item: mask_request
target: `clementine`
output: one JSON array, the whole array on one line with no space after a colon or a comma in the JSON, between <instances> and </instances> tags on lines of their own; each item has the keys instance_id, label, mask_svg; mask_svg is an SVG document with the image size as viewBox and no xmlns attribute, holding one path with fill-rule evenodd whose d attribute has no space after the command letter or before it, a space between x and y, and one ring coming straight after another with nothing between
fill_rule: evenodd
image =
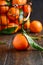
<instances>
[{"instance_id":1,"label":"clementine","mask_svg":"<svg viewBox=\"0 0 43 65\"><path fill-rule=\"evenodd\" d=\"M36 20L35 20L31 22L30 25L30 31L33 32L38 33L36 32L41 32L42 30L42 23L40 21Z\"/></svg>"},{"instance_id":2,"label":"clementine","mask_svg":"<svg viewBox=\"0 0 43 65\"><path fill-rule=\"evenodd\" d=\"M5 1L0 1L0 13L2 14L6 13L9 9L8 5L7 7L7 2Z\"/></svg>"},{"instance_id":3,"label":"clementine","mask_svg":"<svg viewBox=\"0 0 43 65\"><path fill-rule=\"evenodd\" d=\"M14 20L19 18L19 9L14 7L11 7L9 10L7 16L8 14L9 19Z\"/></svg>"},{"instance_id":4,"label":"clementine","mask_svg":"<svg viewBox=\"0 0 43 65\"><path fill-rule=\"evenodd\" d=\"M13 45L15 49L19 50L23 50L27 49L28 45L29 47L28 42L24 35L20 33L21 34L17 34L14 38L13 41Z\"/></svg>"}]
</instances>

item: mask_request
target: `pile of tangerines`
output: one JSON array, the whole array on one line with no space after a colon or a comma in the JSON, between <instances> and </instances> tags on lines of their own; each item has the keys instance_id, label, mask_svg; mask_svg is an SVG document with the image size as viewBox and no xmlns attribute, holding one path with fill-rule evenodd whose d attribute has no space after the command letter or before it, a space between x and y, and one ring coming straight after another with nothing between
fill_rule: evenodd
<instances>
[{"instance_id":1,"label":"pile of tangerines","mask_svg":"<svg viewBox=\"0 0 43 65\"><path fill-rule=\"evenodd\" d=\"M23 23L22 19L21 21L19 21L20 9L22 9L24 13L25 18L29 12L30 13L31 13L31 9L32 10L30 5L26 4L27 2L27 0L12 0L12 5L19 4L16 6L8 6L8 2L5 1L7 0L0 0L0 31L6 28L10 28L15 26L18 25L18 26L15 32L16 32L21 29L22 25L22 21ZM28 28L29 30L29 27L31 31L34 32L40 32L42 29L42 24L38 21L33 21L31 24L29 18L24 25L24 28L27 29Z\"/></svg>"},{"instance_id":2,"label":"pile of tangerines","mask_svg":"<svg viewBox=\"0 0 43 65\"><path fill-rule=\"evenodd\" d=\"M30 5L25 3L27 3L27 0L12 0L12 4L11 2L12 6L9 6L8 2L5 1L7 0L0 0L0 31L4 29L11 28L17 26L16 30L12 31L12 33L14 33L21 29L22 27L22 23L25 21L21 20L23 19L19 20L20 12L21 8L22 9L24 16L23 14L23 18L27 21L24 23L24 29L28 29L26 28L30 29L30 31L35 33L43 31L42 30L42 23L40 21L36 20L35 20L30 23L30 22L29 18L25 19L24 17L27 17L28 14L31 13L32 10ZM18 50L22 50L26 49L30 46L25 36L20 33L21 34L17 34L14 38L12 43L13 43L14 48L16 48ZM15 6L15 4L16 4L16 5ZM8 30L8 32L9 32L9 31Z\"/></svg>"},{"instance_id":3,"label":"pile of tangerines","mask_svg":"<svg viewBox=\"0 0 43 65\"><path fill-rule=\"evenodd\" d=\"M17 30L16 30L16 33L18 30L21 29L21 26L23 21L19 21L20 9L22 9L26 16L29 13L29 9L31 13L31 6L25 3L27 2L27 0L12 0L12 6L8 6L8 2L6 0L2 0L0 1L0 31L6 28L14 27L15 26L18 25ZM24 28L26 28L27 27L27 24L30 25L30 22L28 21L28 23L25 24ZM13 6L13 5L18 4L18 6ZM21 4L19 5L19 4ZM25 5L24 4L25 4ZM29 23L29 24L28 23ZM29 26L28 27L29 27Z\"/></svg>"}]
</instances>

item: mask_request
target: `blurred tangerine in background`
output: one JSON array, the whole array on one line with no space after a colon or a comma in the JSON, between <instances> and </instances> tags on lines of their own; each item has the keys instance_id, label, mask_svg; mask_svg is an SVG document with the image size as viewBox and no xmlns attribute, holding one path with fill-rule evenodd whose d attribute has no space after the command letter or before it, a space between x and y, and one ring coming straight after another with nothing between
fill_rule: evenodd
<instances>
[{"instance_id":1,"label":"blurred tangerine in background","mask_svg":"<svg viewBox=\"0 0 43 65\"><path fill-rule=\"evenodd\" d=\"M6 1L0 1L0 14L6 14L4 13L8 12L9 8L9 6L4 6L8 4L7 3Z\"/></svg>"},{"instance_id":2,"label":"blurred tangerine in background","mask_svg":"<svg viewBox=\"0 0 43 65\"><path fill-rule=\"evenodd\" d=\"M8 12L7 14L9 19L14 20L19 18L19 9L15 7L11 7Z\"/></svg>"},{"instance_id":3,"label":"blurred tangerine in background","mask_svg":"<svg viewBox=\"0 0 43 65\"><path fill-rule=\"evenodd\" d=\"M27 0L12 0L12 2L13 6L14 4L23 5L27 3Z\"/></svg>"}]
</instances>

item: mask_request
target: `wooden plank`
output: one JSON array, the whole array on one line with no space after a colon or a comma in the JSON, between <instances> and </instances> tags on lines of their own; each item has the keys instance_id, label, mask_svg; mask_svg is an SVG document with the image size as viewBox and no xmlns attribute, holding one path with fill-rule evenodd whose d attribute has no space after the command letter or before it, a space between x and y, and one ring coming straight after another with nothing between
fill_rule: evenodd
<instances>
[{"instance_id":1,"label":"wooden plank","mask_svg":"<svg viewBox=\"0 0 43 65\"><path fill-rule=\"evenodd\" d=\"M43 65L43 52L40 52L42 63Z\"/></svg>"},{"instance_id":2,"label":"wooden plank","mask_svg":"<svg viewBox=\"0 0 43 65\"><path fill-rule=\"evenodd\" d=\"M0 37L0 41L3 42L7 43L5 44L0 44L0 53L2 49L4 51L8 49L9 49L9 47L12 42L13 36L15 35L1 35Z\"/></svg>"},{"instance_id":3,"label":"wooden plank","mask_svg":"<svg viewBox=\"0 0 43 65\"><path fill-rule=\"evenodd\" d=\"M39 51L20 51L22 52L18 51L19 52L16 51L12 51L14 52L10 52L8 55L8 59L6 63L6 65L43 65L42 62L41 58L40 53Z\"/></svg>"},{"instance_id":4,"label":"wooden plank","mask_svg":"<svg viewBox=\"0 0 43 65\"><path fill-rule=\"evenodd\" d=\"M4 65L3 64L5 60L6 53L4 52L3 54L3 50L0 54L0 65Z\"/></svg>"}]
</instances>

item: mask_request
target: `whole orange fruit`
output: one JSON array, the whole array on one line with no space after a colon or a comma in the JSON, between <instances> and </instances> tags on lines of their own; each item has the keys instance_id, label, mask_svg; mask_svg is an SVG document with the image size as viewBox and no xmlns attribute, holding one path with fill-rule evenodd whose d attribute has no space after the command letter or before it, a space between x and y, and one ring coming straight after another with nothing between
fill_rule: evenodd
<instances>
[{"instance_id":1,"label":"whole orange fruit","mask_svg":"<svg viewBox=\"0 0 43 65\"><path fill-rule=\"evenodd\" d=\"M7 16L8 14L9 19L14 20L19 18L19 9L14 7L11 7L9 10Z\"/></svg>"},{"instance_id":2,"label":"whole orange fruit","mask_svg":"<svg viewBox=\"0 0 43 65\"><path fill-rule=\"evenodd\" d=\"M33 32L38 33L36 32L41 32L42 30L42 23L39 21L35 20L31 22L30 27L30 31Z\"/></svg>"},{"instance_id":3,"label":"whole orange fruit","mask_svg":"<svg viewBox=\"0 0 43 65\"><path fill-rule=\"evenodd\" d=\"M0 13L2 14L6 13L9 9L9 6L4 6L8 4L7 3L6 1L0 1Z\"/></svg>"},{"instance_id":4,"label":"whole orange fruit","mask_svg":"<svg viewBox=\"0 0 43 65\"><path fill-rule=\"evenodd\" d=\"M19 50L23 50L27 49L28 45L28 42L24 35L19 33L19 34L16 35L13 40L13 45L15 49Z\"/></svg>"}]
</instances>

